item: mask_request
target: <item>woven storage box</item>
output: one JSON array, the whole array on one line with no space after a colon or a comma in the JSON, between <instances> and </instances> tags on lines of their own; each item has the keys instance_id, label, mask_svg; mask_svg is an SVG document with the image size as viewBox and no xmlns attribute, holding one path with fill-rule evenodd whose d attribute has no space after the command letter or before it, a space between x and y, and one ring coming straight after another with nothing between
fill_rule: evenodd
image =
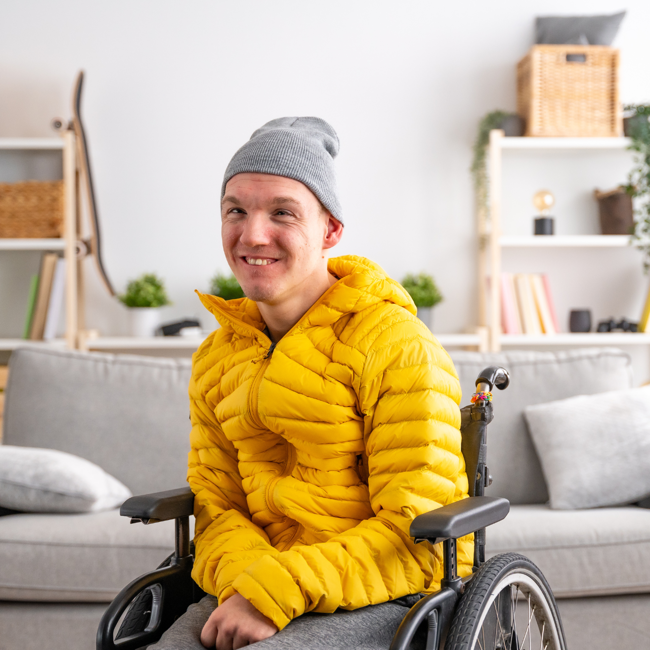
<instances>
[{"instance_id":1,"label":"woven storage box","mask_svg":"<svg viewBox=\"0 0 650 650\"><path fill-rule=\"evenodd\" d=\"M63 181L27 181L16 183L0 183L0 238L52 238L61 237L63 233Z\"/></svg>"},{"instance_id":2,"label":"woven storage box","mask_svg":"<svg viewBox=\"0 0 650 650\"><path fill-rule=\"evenodd\" d=\"M622 131L622 117L618 96L619 74L619 50L603 46L562 45L535 45L517 66L517 112L526 119L526 136L569 136L618 137Z\"/></svg>"}]
</instances>

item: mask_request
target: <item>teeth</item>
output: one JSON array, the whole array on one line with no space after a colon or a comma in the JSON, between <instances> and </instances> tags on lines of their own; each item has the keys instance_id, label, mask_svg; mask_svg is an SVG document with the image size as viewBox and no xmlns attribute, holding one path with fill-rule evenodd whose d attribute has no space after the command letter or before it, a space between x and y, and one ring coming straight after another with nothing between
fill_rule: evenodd
<instances>
[{"instance_id":1,"label":"teeth","mask_svg":"<svg viewBox=\"0 0 650 650\"><path fill-rule=\"evenodd\" d=\"M246 258L247 263L250 265L266 265L271 263L271 260L255 258Z\"/></svg>"}]
</instances>

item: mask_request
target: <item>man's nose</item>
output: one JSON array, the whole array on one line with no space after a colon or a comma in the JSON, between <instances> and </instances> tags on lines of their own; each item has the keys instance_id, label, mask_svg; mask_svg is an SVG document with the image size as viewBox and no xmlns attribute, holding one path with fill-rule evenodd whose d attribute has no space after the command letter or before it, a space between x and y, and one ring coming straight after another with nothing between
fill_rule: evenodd
<instances>
[{"instance_id":1,"label":"man's nose","mask_svg":"<svg viewBox=\"0 0 650 650\"><path fill-rule=\"evenodd\" d=\"M269 230L267 221L261 216L252 214L248 216L244 223L243 230L240 239L241 243L246 246L252 248L269 244L270 240Z\"/></svg>"}]
</instances>

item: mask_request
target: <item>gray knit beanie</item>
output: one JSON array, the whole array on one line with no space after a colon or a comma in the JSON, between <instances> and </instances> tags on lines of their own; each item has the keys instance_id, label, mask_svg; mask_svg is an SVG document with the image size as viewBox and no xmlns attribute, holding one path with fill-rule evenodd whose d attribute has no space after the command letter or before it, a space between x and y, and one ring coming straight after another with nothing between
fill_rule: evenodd
<instances>
[{"instance_id":1,"label":"gray knit beanie","mask_svg":"<svg viewBox=\"0 0 650 650\"><path fill-rule=\"evenodd\" d=\"M339 139L334 129L325 120L315 117L283 117L270 121L254 132L249 141L236 152L226 170L222 186L221 198L223 198L227 182L235 175L241 173L263 173L287 177L301 182L309 188L332 215L342 223L342 212L337 193L334 166L334 160L339 150Z\"/></svg>"}]
</instances>

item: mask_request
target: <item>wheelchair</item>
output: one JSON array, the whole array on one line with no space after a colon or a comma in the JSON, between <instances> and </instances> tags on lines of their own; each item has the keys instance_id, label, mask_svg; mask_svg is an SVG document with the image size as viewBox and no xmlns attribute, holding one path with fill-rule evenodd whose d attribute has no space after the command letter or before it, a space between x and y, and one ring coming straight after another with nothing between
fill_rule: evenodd
<instances>
[{"instance_id":1,"label":"wheelchair","mask_svg":"<svg viewBox=\"0 0 650 650\"><path fill-rule=\"evenodd\" d=\"M461 409L462 450L469 480L469 498L415 517L409 530L416 543L442 544L444 576L439 591L419 597L410 595L409 608L393 639L389 650L567 650L562 625L552 591L540 570L524 556L514 553L501 554L485 561L486 527L506 518L510 507L507 499L485 496L485 489L493 482L486 465L487 447L487 427L494 417L490 390L507 388L510 380L506 369L491 366L482 371L476 381L476 391L471 405ZM120 514L131 518L131 522L148 524L175 519L175 551L158 569L135 580L121 591L105 612L97 633L97 650L137 650L155 642L188 607L205 595L190 577L193 559L189 528L194 496L189 488L133 497L123 504ZM457 539L474 532L474 561L471 575L461 579L457 574Z\"/></svg>"}]
</instances>

